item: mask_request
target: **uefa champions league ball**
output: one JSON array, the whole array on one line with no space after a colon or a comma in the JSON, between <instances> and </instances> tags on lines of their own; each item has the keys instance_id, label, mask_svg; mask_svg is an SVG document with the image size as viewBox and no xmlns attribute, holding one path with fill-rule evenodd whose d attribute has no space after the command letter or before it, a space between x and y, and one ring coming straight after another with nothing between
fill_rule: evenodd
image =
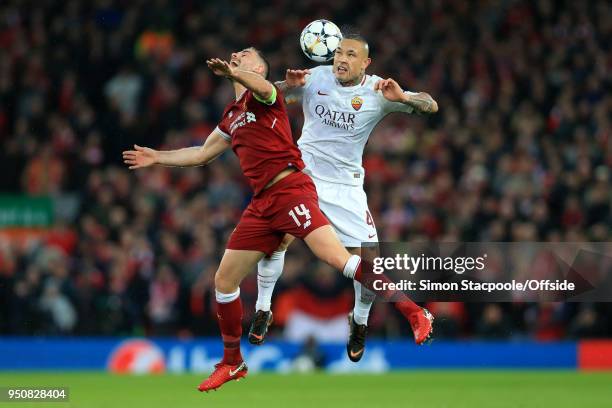
<instances>
[{"instance_id":1,"label":"uefa champions league ball","mask_svg":"<svg viewBox=\"0 0 612 408\"><path fill-rule=\"evenodd\" d=\"M331 60L337 47L342 39L342 35L340 29L333 22L323 19L319 19L308 24L303 30L300 36L300 45L305 55L310 59L317 62L325 62Z\"/></svg>"}]
</instances>

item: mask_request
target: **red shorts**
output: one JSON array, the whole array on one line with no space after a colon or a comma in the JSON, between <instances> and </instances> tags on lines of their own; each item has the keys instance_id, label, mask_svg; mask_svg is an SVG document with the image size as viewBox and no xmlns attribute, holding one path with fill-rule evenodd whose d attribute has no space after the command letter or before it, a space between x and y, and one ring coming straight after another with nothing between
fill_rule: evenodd
<instances>
[{"instance_id":1,"label":"red shorts","mask_svg":"<svg viewBox=\"0 0 612 408\"><path fill-rule=\"evenodd\" d=\"M229 239L226 249L262 251L268 256L277 249L286 233L290 234L298 238L303 238L316 229L330 223L319 208L316 188L310 177L301 172L297 171L285 177L252 199L250 203L243 213L239 222Z\"/></svg>"}]
</instances>

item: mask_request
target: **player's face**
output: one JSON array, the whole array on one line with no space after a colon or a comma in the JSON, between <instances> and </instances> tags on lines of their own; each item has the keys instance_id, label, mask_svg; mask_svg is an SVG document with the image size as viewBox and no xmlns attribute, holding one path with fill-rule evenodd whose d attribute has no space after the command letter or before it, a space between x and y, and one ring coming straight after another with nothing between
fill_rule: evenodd
<instances>
[{"instance_id":1,"label":"player's face","mask_svg":"<svg viewBox=\"0 0 612 408\"><path fill-rule=\"evenodd\" d=\"M368 56L368 52L365 44L359 41L351 39L344 39L336 49L333 62L333 72L338 81L342 83L353 82L358 81L365 72L365 70L371 61Z\"/></svg>"},{"instance_id":2,"label":"player's face","mask_svg":"<svg viewBox=\"0 0 612 408\"><path fill-rule=\"evenodd\" d=\"M257 53L254 49L250 48L245 49L231 54L230 65L239 68L243 70L255 72L262 74L263 69L261 61Z\"/></svg>"}]
</instances>

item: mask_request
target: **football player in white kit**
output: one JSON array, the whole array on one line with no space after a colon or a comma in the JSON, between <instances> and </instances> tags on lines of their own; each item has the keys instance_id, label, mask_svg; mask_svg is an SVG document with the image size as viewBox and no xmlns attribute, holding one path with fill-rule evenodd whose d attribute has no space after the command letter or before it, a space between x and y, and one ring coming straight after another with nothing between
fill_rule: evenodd
<instances>
[{"instance_id":1,"label":"football player in white kit","mask_svg":"<svg viewBox=\"0 0 612 408\"><path fill-rule=\"evenodd\" d=\"M321 66L308 70L288 70L285 81L276 83L285 92L288 102L301 99L304 115L304 125L298 144L306 167L304 171L312 178L316 186L321 209L335 229L342 243L353 254L361 255L361 247L369 243L376 249L378 240L376 228L367 204L367 196L363 189L364 171L362 164L363 150L374 127L388 114L393 112L418 113L435 113L438 109L437 104L428 93L404 91L395 80L366 74L366 69L370 63L368 44L362 36L354 34L345 36L336 50L332 66ZM272 323L271 300L274 287L282 272L285 252L293 237L287 236L278 250L269 257L261 260L258 265L258 296L255 315L249 333L249 341L253 344L261 344L264 340L268 327ZM368 315L375 295L359 283L355 281L355 306L349 317L350 334L347 344L347 354L352 361L359 361L364 354ZM423 313L430 317L430 313L423 308Z\"/></svg>"}]
</instances>

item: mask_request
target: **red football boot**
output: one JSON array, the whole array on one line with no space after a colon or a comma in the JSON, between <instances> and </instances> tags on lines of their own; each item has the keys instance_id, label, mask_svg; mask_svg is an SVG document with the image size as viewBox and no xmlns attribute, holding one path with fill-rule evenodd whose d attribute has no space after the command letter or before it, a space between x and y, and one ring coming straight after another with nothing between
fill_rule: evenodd
<instances>
[{"instance_id":1,"label":"red football boot","mask_svg":"<svg viewBox=\"0 0 612 408\"><path fill-rule=\"evenodd\" d=\"M421 310L417 312L412 313L409 317L410 324L412 328L416 344L420 345L427 341L430 337L433 331L433 324L434 318L432 314L425 308L421 308Z\"/></svg>"},{"instance_id":2,"label":"red football boot","mask_svg":"<svg viewBox=\"0 0 612 408\"><path fill-rule=\"evenodd\" d=\"M240 364L232 365L226 364L222 362L215 365L215 369L208 378L203 381L197 388L201 392L215 390L222 386L223 384L232 380L238 380L246 376L248 369L246 364L243 360Z\"/></svg>"}]
</instances>

